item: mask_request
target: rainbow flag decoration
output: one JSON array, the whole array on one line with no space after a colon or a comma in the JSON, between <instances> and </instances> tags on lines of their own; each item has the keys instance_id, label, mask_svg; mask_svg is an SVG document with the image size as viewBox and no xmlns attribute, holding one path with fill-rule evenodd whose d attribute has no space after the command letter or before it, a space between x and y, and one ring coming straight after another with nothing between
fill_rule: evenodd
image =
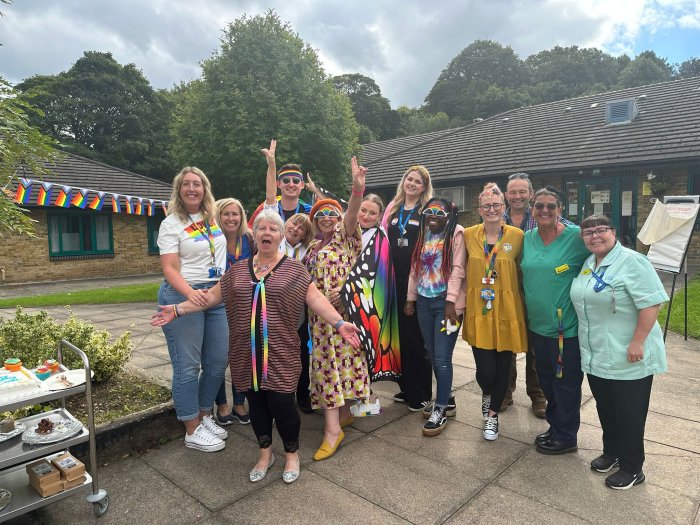
<instances>
[{"instance_id":1,"label":"rainbow flag decoration","mask_svg":"<svg viewBox=\"0 0 700 525\"><path fill-rule=\"evenodd\" d=\"M15 203L28 204L31 194L32 180L23 178L20 178L15 197L14 199Z\"/></svg>"},{"instance_id":2,"label":"rainbow flag decoration","mask_svg":"<svg viewBox=\"0 0 700 525\"><path fill-rule=\"evenodd\" d=\"M50 202L53 183L42 182L38 192L37 201L37 205L42 206L49 206Z\"/></svg>"},{"instance_id":3,"label":"rainbow flag decoration","mask_svg":"<svg viewBox=\"0 0 700 525\"><path fill-rule=\"evenodd\" d=\"M167 216L167 210L169 202L170 201L161 201L161 206L163 210L163 211Z\"/></svg>"},{"instance_id":4,"label":"rainbow flag decoration","mask_svg":"<svg viewBox=\"0 0 700 525\"><path fill-rule=\"evenodd\" d=\"M72 188L68 186L61 186L61 188L55 202L56 206L67 208L70 206L69 196Z\"/></svg>"},{"instance_id":5,"label":"rainbow flag decoration","mask_svg":"<svg viewBox=\"0 0 700 525\"><path fill-rule=\"evenodd\" d=\"M78 189L78 191L71 201L71 205L84 209L87 204L86 196L87 196L89 190Z\"/></svg>"},{"instance_id":6,"label":"rainbow flag decoration","mask_svg":"<svg viewBox=\"0 0 700 525\"><path fill-rule=\"evenodd\" d=\"M148 199L147 210L147 215L149 216L153 216L154 214L154 207L155 209L154 200L152 199Z\"/></svg>"},{"instance_id":7,"label":"rainbow flag decoration","mask_svg":"<svg viewBox=\"0 0 700 525\"><path fill-rule=\"evenodd\" d=\"M105 192L99 192L99 190L88 206L91 210L92 209L96 211L100 211L101 210L104 203Z\"/></svg>"},{"instance_id":8,"label":"rainbow flag decoration","mask_svg":"<svg viewBox=\"0 0 700 525\"><path fill-rule=\"evenodd\" d=\"M127 195L125 195L125 200L126 208L125 213L128 214L133 214L134 210L133 205L131 201L132 197Z\"/></svg>"},{"instance_id":9,"label":"rainbow flag decoration","mask_svg":"<svg viewBox=\"0 0 700 525\"><path fill-rule=\"evenodd\" d=\"M134 212L137 215L143 215L144 210L143 209L141 198L137 197Z\"/></svg>"},{"instance_id":10,"label":"rainbow flag decoration","mask_svg":"<svg viewBox=\"0 0 700 525\"><path fill-rule=\"evenodd\" d=\"M112 209L113 213L121 213L121 206L119 200L120 195L116 194L115 193L112 197Z\"/></svg>"}]
</instances>

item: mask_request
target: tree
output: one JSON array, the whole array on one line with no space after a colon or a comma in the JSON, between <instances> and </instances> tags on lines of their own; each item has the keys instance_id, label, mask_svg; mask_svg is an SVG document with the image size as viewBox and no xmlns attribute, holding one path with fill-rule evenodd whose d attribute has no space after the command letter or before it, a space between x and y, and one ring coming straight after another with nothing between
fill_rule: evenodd
<instances>
[{"instance_id":1,"label":"tree","mask_svg":"<svg viewBox=\"0 0 700 525\"><path fill-rule=\"evenodd\" d=\"M218 197L236 196L251 206L260 202L264 196L265 163L260 151L273 138L278 140L278 165L288 162L300 162L303 170L313 172L315 181L332 191L346 192L349 184L349 158L357 149L357 128L348 98L337 92L325 75L315 51L271 10L263 15L239 18L227 27L221 40L221 48L203 63L203 78L179 88L174 127L176 154L183 164L199 166L209 175Z\"/></svg>"},{"instance_id":2,"label":"tree","mask_svg":"<svg viewBox=\"0 0 700 525\"><path fill-rule=\"evenodd\" d=\"M665 59L661 59L652 51L645 51L639 55L626 66L621 72L618 81L619 87L626 88L652 84L671 80L673 72L673 68L669 65Z\"/></svg>"},{"instance_id":3,"label":"tree","mask_svg":"<svg viewBox=\"0 0 700 525\"><path fill-rule=\"evenodd\" d=\"M446 113L440 112L433 114L421 109L412 108L405 106L400 106L396 111L400 118L400 136L408 136L447 129L451 127L449 118Z\"/></svg>"},{"instance_id":4,"label":"tree","mask_svg":"<svg viewBox=\"0 0 700 525\"><path fill-rule=\"evenodd\" d=\"M678 78L688 78L700 76L700 58L693 57L681 63L678 67Z\"/></svg>"},{"instance_id":5,"label":"tree","mask_svg":"<svg viewBox=\"0 0 700 525\"><path fill-rule=\"evenodd\" d=\"M44 117L34 116L31 122L46 133L59 140L67 151L115 166L151 176L170 175L174 168L170 153L169 127L171 104L166 93L155 91L134 63L123 66L116 62L110 53L88 51L66 72L55 75L37 75L26 80L16 87L24 93L33 95L35 104L44 111Z\"/></svg>"},{"instance_id":6,"label":"tree","mask_svg":"<svg viewBox=\"0 0 700 525\"><path fill-rule=\"evenodd\" d=\"M359 74L346 74L336 76L331 79L336 89L348 96L357 122L360 126L360 143L365 143L377 140L384 140L396 137L399 131L400 121L395 111L391 109L389 100L382 96L380 88L372 78ZM362 128L367 129L364 133Z\"/></svg>"},{"instance_id":7,"label":"tree","mask_svg":"<svg viewBox=\"0 0 700 525\"><path fill-rule=\"evenodd\" d=\"M15 177L25 168L29 169L34 176L38 178L50 171L48 165L58 160L59 156L55 148L57 142L29 124L29 115L42 113L26 101L18 97L18 93L6 82L4 78L0 77L0 184L6 189ZM4 190L0 195L0 236L6 233L33 235L34 230L33 221L14 204L10 196Z\"/></svg>"}]
</instances>

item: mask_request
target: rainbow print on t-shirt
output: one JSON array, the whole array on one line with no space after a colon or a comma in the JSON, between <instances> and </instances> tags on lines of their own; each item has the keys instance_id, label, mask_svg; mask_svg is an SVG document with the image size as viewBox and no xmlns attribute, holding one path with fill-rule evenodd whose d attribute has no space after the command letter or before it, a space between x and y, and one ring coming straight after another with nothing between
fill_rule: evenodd
<instances>
[{"instance_id":1,"label":"rainbow print on t-shirt","mask_svg":"<svg viewBox=\"0 0 700 525\"><path fill-rule=\"evenodd\" d=\"M202 220L192 223L185 228L185 232L196 242L203 241L207 241L209 233L206 226L205 221ZM215 238L224 234L217 224L211 224L210 226L211 234Z\"/></svg>"}]
</instances>

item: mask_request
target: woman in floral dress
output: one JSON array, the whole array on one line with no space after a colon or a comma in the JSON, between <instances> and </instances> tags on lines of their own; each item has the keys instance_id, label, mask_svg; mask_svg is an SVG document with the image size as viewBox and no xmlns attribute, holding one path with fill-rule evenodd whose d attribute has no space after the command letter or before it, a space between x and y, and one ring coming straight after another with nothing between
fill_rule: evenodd
<instances>
[{"instance_id":1,"label":"woman in floral dress","mask_svg":"<svg viewBox=\"0 0 700 525\"><path fill-rule=\"evenodd\" d=\"M310 376L311 403L313 408L323 408L325 417L324 439L313 460L323 460L333 455L344 438L343 428L353 422L348 399L368 400L370 394L368 370L364 353L344 342L337 330L338 326L330 325L314 312L309 310L309 323L312 341L311 370ZM361 232L358 222L358 213L364 192L366 168L359 166L353 156L351 163L353 184L347 211L343 217L341 206L332 199L318 200L310 211L315 235L320 238L310 245L304 260L315 284L336 308L340 307L339 292L361 251Z\"/></svg>"}]
</instances>

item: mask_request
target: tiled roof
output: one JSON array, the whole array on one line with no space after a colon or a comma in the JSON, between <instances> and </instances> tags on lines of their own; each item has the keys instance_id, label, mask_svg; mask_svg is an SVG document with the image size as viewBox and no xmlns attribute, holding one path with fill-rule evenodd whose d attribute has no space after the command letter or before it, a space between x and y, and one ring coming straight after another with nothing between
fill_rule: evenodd
<instances>
[{"instance_id":1,"label":"tiled roof","mask_svg":"<svg viewBox=\"0 0 700 525\"><path fill-rule=\"evenodd\" d=\"M56 189L52 192L52 204L58 193L57 189L59 185L72 187L71 197L75 195L78 188L120 195L167 201L170 197L172 185L158 180L107 165L93 160L70 154L66 154L56 165L47 165L51 173L41 177L40 181L54 184ZM35 181L32 186L32 196L28 205L34 204L41 185ZM17 175L24 178L34 180L34 175L28 170L23 172L20 168ZM13 196L18 183L14 178L11 191Z\"/></svg>"},{"instance_id":2,"label":"tiled roof","mask_svg":"<svg viewBox=\"0 0 700 525\"><path fill-rule=\"evenodd\" d=\"M405 168L412 164L425 164L437 183L455 179L496 177L519 171L543 173L585 168L609 169L637 164L700 159L700 77L692 78L610 92L515 109L465 127L366 145L364 163L369 169L367 185L375 187L393 186L398 182ZM607 125L605 120L606 102L635 97L640 113L630 124Z\"/></svg>"}]
</instances>

